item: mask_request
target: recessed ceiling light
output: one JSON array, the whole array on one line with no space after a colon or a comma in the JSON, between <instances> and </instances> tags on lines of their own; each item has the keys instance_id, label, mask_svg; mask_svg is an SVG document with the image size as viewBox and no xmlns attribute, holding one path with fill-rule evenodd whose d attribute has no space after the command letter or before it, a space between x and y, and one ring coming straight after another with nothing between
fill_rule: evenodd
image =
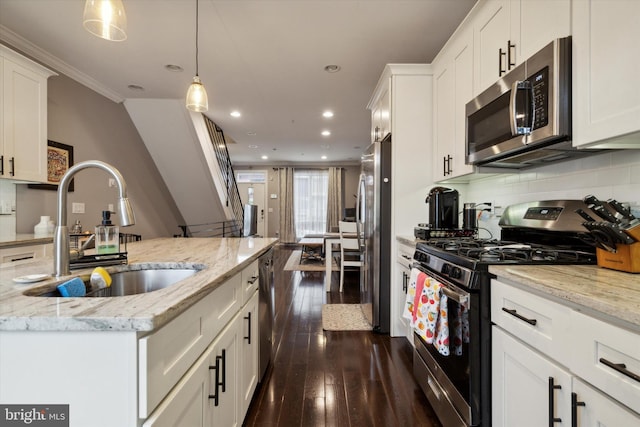
<instances>
[{"instance_id":1,"label":"recessed ceiling light","mask_svg":"<svg viewBox=\"0 0 640 427\"><path fill-rule=\"evenodd\" d=\"M241 117L241 113L239 111L235 110L230 113L230 115L233 117L237 117L235 118Z\"/></svg>"},{"instance_id":2,"label":"recessed ceiling light","mask_svg":"<svg viewBox=\"0 0 640 427\"><path fill-rule=\"evenodd\" d=\"M247 135L250 136L255 136L258 134L255 132L248 132Z\"/></svg>"},{"instance_id":3,"label":"recessed ceiling light","mask_svg":"<svg viewBox=\"0 0 640 427\"><path fill-rule=\"evenodd\" d=\"M326 155L322 155L321 158L322 160L326 160L327 158L327 156Z\"/></svg>"},{"instance_id":4,"label":"recessed ceiling light","mask_svg":"<svg viewBox=\"0 0 640 427\"><path fill-rule=\"evenodd\" d=\"M249 145L248 148L253 149L257 149L258 147L258 145Z\"/></svg>"},{"instance_id":5,"label":"recessed ceiling light","mask_svg":"<svg viewBox=\"0 0 640 427\"><path fill-rule=\"evenodd\" d=\"M165 69L172 72L180 72L184 71L182 67L178 65L172 64L167 64L166 66L165 64Z\"/></svg>"},{"instance_id":6,"label":"recessed ceiling light","mask_svg":"<svg viewBox=\"0 0 640 427\"><path fill-rule=\"evenodd\" d=\"M140 85L131 84L127 86L130 90L135 91L144 91L144 87L140 86Z\"/></svg>"},{"instance_id":7,"label":"recessed ceiling light","mask_svg":"<svg viewBox=\"0 0 640 427\"><path fill-rule=\"evenodd\" d=\"M339 71L340 71L341 67L338 65L332 64L324 67L324 70L329 73L335 73Z\"/></svg>"},{"instance_id":8,"label":"recessed ceiling light","mask_svg":"<svg viewBox=\"0 0 640 427\"><path fill-rule=\"evenodd\" d=\"M331 132L327 130L325 130L320 133L324 136L330 136L331 134Z\"/></svg>"},{"instance_id":9,"label":"recessed ceiling light","mask_svg":"<svg viewBox=\"0 0 640 427\"><path fill-rule=\"evenodd\" d=\"M264 155L263 155L260 157L264 160L268 159L268 156Z\"/></svg>"},{"instance_id":10,"label":"recessed ceiling light","mask_svg":"<svg viewBox=\"0 0 640 427\"><path fill-rule=\"evenodd\" d=\"M331 118L335 115L334 114L332 111L326 110L328 111L324 111L322 115L323 115L323 117L327 118Z\"/></svg>"}]
</instances>

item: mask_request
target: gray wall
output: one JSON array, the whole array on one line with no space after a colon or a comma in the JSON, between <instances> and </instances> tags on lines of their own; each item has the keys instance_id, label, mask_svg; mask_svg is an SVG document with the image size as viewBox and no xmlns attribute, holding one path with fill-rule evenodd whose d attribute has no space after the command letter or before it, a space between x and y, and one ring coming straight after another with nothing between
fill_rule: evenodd
<instances>
[{"instance_id":1,"label":"gray wall","mask_svg":"<svg viewBox=\"0 0 640 427\"><path fill-rule=\"evenodd\" d=\"M146 148L123 105L115 103L62 74L49 79L48 90L48 139L73 146L75 163L87 160L100 160L111 164L120 171L127 183L129 197L136 215L136 225L121 229L121 231L142 234L145 239L164 236L171 236L179 232L177 225L183 221L179 212ZM75 192L69 193L68 208L68 225L74 224L77 219L82 223L84 230L91 230L100 221L101 213L111 202L117 210L117 188L108 188L108 174L101 170L89 169L80 171L75 177ZM16 194L16 206L17 212L16 227L17 233L32 233L34 225L38 223L40 215L49 215L56 222L56 192L28 188L26 184L18 184ZM81 202L85 204L85 214L71 214L71 202ZM115 223L120 222L115 215Z\"/></svg>"}]
</instances>

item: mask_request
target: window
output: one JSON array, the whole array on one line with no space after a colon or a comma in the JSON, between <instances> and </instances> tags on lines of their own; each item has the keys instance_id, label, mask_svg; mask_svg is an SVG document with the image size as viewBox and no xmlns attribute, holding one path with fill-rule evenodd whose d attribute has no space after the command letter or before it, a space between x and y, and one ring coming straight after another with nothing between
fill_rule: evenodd
<instances>
[{"instance_id":1,"label":"window","mask_svg":"<svg viewBox=\"0 0 640 427\"><path fill-rule=\"evenodd\" d=\"M328 170L294 170L294 218L296 237L301 238L309 234L323 234L326 230L327 207L328 193Z\"/></svg>"}]
</instances>

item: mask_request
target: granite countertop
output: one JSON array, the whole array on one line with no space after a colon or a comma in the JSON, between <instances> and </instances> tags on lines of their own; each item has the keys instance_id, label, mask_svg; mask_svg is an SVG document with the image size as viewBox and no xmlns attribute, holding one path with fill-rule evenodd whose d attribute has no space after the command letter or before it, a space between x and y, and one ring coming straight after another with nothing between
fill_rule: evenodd
<instances>
[{"instance_id":1,"label":"granite countertop","mask_svg":"<svg viewBox=\"0 0 640 427\"><path fill-rule=\"evenodd\" d=\"M89 275L93 269L74 270L71 275L59 278L51 277L43 281L31 284L17 284L12 278L35 274L51 274L53 270L53 261L51 257L37 259L33 261L0 269L0 330L84 330L151 331L162 326L243 269L274 245L279 240L272 238L159 238L127 244L129 265L105 267L109 272L146 268L168 264L176 267L187 264L202 267L201 271L176 285L144 294L117 297L95 298L36 297L23 295L25 291L37 293L55 289L58 284L77 276Z\"/></svg>"},{"instance_id":2,"label":"granite countertop","mask_svg":"<svg viewBox=\"0 0 640 427\"><path fill-rule=\"evenodd\" d=\"M20 234L13 235L10 237L6 237L0 238L0 248L4 248L20 246L53 243L53 235L40 236L40 235L37 236L32 233L22 233Z\"/></svg>"},{"instance_id":3,"label":"granite countertop","mask_svg":"<svg viewBox=\"0 0 640 427\"><path fill-rule=\"evenodd\" d=\"M635 274L616 271L592 265L586 266L568 266L564 265L546 266L521 265L515 266L489 266L489 271L501 279L516 283L522 288L563 303L586 314L591 315L633 330L640 332L640 274Z\"/></svg>"}]
</instances>

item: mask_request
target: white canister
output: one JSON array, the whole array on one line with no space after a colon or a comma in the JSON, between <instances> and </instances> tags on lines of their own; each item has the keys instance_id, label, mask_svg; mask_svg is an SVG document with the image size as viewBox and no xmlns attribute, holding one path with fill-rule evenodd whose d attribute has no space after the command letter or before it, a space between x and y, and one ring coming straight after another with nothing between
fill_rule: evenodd
<instances>
[{"instance_id":1,"label":"white canister","mask_svg":"<svg viewBox=\"0 0 640 427\"><path fill-rule=\"evenodd\" d=\"M40 222L34 226L34 234L40 236L49 234L49 222L51 221L50 216L41 216L40 218Z\"/></svg>"}]
</instances>

